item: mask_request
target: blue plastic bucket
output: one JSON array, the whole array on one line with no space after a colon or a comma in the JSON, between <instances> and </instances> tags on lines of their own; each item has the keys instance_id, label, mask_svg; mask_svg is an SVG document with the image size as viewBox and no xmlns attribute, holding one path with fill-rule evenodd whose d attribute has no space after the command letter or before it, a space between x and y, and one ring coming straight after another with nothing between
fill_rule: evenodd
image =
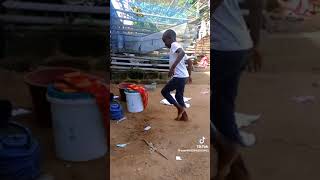
<instances>
[{"instance_id":1,"label":"blue plastic bucket","mask_svg":"<svg viewBox=\"0 0 320 180\"><path fill-rule=\"evenodd\" d=\"M38 142L32 138L30 131L26 128L19 124L14 122L10 122L9 127L4 130L9 131L0 135L0 142L1 146L0 151L0 179L11 180L29 180L37 178L40 174L40 150ZM14 133L10 132L14 130Z\"/></svg>"}]
</instances>

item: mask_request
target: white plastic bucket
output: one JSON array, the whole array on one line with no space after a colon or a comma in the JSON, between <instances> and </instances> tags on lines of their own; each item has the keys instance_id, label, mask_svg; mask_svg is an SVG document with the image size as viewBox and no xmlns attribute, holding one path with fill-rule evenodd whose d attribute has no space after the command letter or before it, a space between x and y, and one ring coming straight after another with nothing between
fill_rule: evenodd
<instances>
[{"instance_id":1,"label":"white plastic bucket","mask_svg":"<svg viewBox=\"0 0 320 180\"><path fill-rule=\"evenodd\" d=\"M67 99L59 99L48 96L46 97L51 104L51 109L56 153L58 158L63 160L70 161L86 161L96 159L102 157L106 154L107 150L106 140L105 136L105 132L101 115L98 107L94 99L79 99L75 100Z\"/></svg>"},{"instance_id":2,"label":"white plastic bucket","mask_svg":"<svg viewBox=\"0 0 320 180\"><path fill-rule=\"evenodd\" d=\"M125 92L126 96L127 106L128 111L132 113L142 112L144 109L143 103L140 93L136 92Z\"/></svg>"}]
</instances>

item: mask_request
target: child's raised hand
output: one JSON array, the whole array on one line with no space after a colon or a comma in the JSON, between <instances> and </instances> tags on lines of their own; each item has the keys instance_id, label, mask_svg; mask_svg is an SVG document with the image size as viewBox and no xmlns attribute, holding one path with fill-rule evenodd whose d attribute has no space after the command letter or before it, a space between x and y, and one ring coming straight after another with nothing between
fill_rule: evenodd
<instances>
[{"instance_id":1,"label":"child's raised hand","mask_svg":"<svg viewBox=\"0 0 320 180\"><path fill-rule=\"evenodd\" d=\"M248 71L251 72L257 72L261 71L262 67L262 57L260 51L258 49L254 48L251 53L250 58L249 56Z\"/></svg>"}]
</instances>

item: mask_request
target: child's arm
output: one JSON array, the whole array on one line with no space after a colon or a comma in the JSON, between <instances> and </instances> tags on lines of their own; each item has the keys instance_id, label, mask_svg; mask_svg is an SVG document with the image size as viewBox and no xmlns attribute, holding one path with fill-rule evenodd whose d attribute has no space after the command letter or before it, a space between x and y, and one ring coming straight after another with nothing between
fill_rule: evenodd
<instances>
[{"instance_id":1,"label":"child's arm","mask_svg":"<svg viewBox=\"0 0 320 180\"><path fill-rule=\"evenodd\" d=\"M260 40L260 33L262 25L263 13L262 15L263 9L263 4L262 0L246 0L247 4L248 2L249 10L249 19L248 25L249 23L250 34L254 44L254 48L257 48L259 44Z\"/></svg>"},{"instance_id":2,"label":"child's arm","mask_svg":"<svg viewBox=\"0 0 320 180\"><path fill-rule=\"evenodd\" d=\"M175 61L170 69L169 73L169 77L173 76L174 75L174 71L176 67L181 61L185 55L185 53L183 49L181 48L180 48L176 50L176 54L177 52L178 54L176 61Z\"/></svg>"},{"instance_id":3,"label":"child's arm","mask_svg":"<svg viewBox=\"0 0 320 180\"><path fill-rule=\"evenodd\" d=\"M248 19L249 17L249 23L248 21L250 32L254 47L253 48L252 59L251 59L254 66L254 71L260 71L262 67L262 57L259 50L260 37L260 33L262 25L263 13L263 1L261 0L247 0L247 1L249 8L250 13Z\"/></svg>"},{"instance_id":4,"label":"child's arm","mask_svg":"<svg viewBox=\"0 0 320 180\"><path fill-rule=\"evenodd\" d=\"M189 78L189 83L192 83L191 72L192 74L193 67L193 63L191 59L188 59L188 66L187 70L188 68Z\"/></svg>"}]
</instances>

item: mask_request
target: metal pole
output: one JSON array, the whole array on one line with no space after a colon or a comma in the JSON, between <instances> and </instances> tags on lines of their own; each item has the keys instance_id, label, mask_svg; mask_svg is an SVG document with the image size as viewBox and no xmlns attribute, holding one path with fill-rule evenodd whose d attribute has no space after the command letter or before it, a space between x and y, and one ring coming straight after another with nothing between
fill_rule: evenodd
<instances>
[{"instance_id":1,"label":"metal pole","mask_svg":"<svg viewBox=\"0 0 320 180\"><path fill-rule=\"evenodd\" d=\"M176 1L174 0L172 0L166 11L167 13L173 3L174 2Z\"/></svg>"}]
</instances>

